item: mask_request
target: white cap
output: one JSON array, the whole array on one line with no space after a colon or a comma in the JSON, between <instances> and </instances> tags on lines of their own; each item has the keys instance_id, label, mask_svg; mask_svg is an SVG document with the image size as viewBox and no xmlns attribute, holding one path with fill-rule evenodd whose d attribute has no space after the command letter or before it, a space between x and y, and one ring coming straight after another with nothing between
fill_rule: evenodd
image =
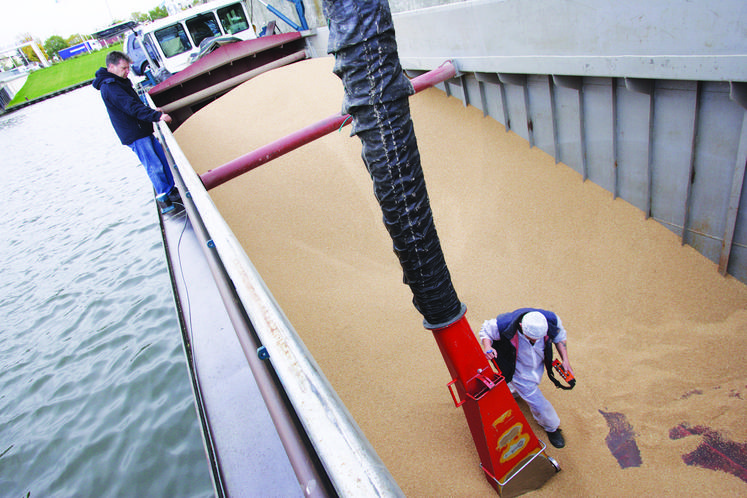
<instances>
[{"instance_id":1,"label":"white cap","mask_svg":"<svg viewBox=\"0 0 747 498\"><path fill-rule=\"evenodd\" d=\"M521 321L522 329L523 333L529 338L534 340L538 340L542 338L546 335L548 328L547 320L543 314L534 310L524 315Z\"/></svg>"}]
</instances>

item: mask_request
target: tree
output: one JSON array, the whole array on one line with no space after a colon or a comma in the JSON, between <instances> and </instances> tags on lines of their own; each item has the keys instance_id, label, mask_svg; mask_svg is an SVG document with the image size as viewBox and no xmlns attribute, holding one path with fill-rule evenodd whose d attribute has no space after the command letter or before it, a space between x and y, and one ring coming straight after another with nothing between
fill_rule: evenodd
<instances>
[{"instance_id":1,"label":"tree","mask_svg":"<svg viewBox=\"0 0 747 498\"><path fill-rule=\"evenodd\" d=\"M148 14L151 20L153 21L157 19L168 17L168 12L164 6L160 6L158 7L153 8L155 9L150 10Z\"/></svg>"},{"instance_id":2,"label":"tree","mask_svg":"<svg viewBox=\"0 0 747 498\"><path fill-rule=\"evenodd\" d=\"M57 56L60 51L68 47L69 45L62 37L57 35L53 35L47 39L44 43L44 49L48 55L48 56L52 57Z\"/></svg>"},{"instance_id":3,"label":"tree","mask_svg":"<svg viewBox=\"0 0 747 498\"><path fill-rule=\"evenodd\" d=\"M74 34L69 37L65 40L67 44L68 47L77 45L78 44L83 42L84 41L83 37L79 34Z\"/></svg>"},{"instance_id":4,"label":"tree","mask_svg":"<svg viewBox=\"0 0 747 498\"><path fill-rule=\"evenodd\" d=\"M33 62L40 62L39 58L34 50L31 46L26 46L21 49L27 60ZM40 48L43 53L46 58L47 56L44 50L41 46L40 40L34 38L31 34L27 33L19 41L20 43L33 42Z\"/></svg>"},{"instance_id":5,"label":"tree","mask_svg":"<svg viewBox=\"0 0 747 498\"><path fill-rule=\"evenodd\" d=\"M151 10L146 14L139 12L135 12L131 13L131 19L139 23L141 23L149 21L153 21L157 19L163 18L168 16L168 12L165 7L161 6L155 8Z\"/></svg>"},{"instance_id":6,"label":"tree","mask_svg":"<svg viewBox=\"0 0 747 498\"><path fill-rule=\"evenodd\" d=\"M139 23L142 23L150 20L148 14L145 14L141 12L134 12L132 13L131 14L131 19Z\"/></svg>"}]
</instances>

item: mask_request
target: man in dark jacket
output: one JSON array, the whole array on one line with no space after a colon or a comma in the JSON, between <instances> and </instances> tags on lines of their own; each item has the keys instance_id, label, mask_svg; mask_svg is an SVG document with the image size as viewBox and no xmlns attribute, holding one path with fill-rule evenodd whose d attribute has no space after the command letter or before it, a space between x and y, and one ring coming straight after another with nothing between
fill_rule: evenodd
<instances>
[{"instance_id":1,"label":"man in dark jacket","mask_svg":"<svg viewBox=\"0 0 747 498\"><path fill-rule=\"evenodd\" d=\"M169 115L158 110L150 108L142 102L128 77L131 60L125 53L113 51L106 56L106 67L99 68L95 74L94 87L100 91L112 124L122 144L130 147L136 154L145 168L155 190L159 207L164 214L174 210L174 204L181 201L161 145L153 134L153 123L158 121L171 122Z\"/></svg>"},{"instance_id":2,"label":"man in dark jacket","mask_svg":"<svg viewBox=\"0 0 747 498\"><path fill-rule=\"evenodd\" d=\"M522 308L512 312L500 314L494 319L484 322L479 334L480 341L489 360L494 359L511 390L527 402L533 416L539 425L547 432L548 438L554 446L560 448L566 444L559 428L560 420L553 406L544 396L538 387L544 371L555 381L552 375L552 345L554 344L561 358L564 368L572 373L567 350L567 335L559 317L554 312L533 308Z\"/></svg>"}]
</instances>

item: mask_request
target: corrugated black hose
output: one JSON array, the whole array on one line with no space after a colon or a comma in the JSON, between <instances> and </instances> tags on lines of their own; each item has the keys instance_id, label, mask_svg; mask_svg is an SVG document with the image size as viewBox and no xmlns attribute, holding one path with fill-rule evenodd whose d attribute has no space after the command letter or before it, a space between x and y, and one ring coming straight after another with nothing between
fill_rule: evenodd
<instances>
[{"instance_id":1,"label":"corrugated black hose","mask_svg":"<svg viewBox=\"0 0 747 498\"><path fill-rule=\"evenodd\" d=\"M363 160L373 180L375 195L382 209L384 223L393 241L394 250L403 269L405 282L413 291L413 304L423 316L425 327L431 329L449 325L463 314L462 306L453 287L433 219L409 107L408 97L415 92L404 74L399 61L391 12L387 1L325 0L324 7L330 26L328 52L334 54L336 59L334 71L342 80L345 91L342 112L350 114L353 119L352 133L361 138Z\"/></svg>"}]
</instances>

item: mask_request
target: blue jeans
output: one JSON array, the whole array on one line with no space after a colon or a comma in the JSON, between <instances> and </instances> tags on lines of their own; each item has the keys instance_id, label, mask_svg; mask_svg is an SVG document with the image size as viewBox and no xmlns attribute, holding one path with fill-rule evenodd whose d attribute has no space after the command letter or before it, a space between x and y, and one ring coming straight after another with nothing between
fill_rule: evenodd
<instances>
[{"instance_id":1,"label":"blue jeans","mask_svg":"<svg viewBox=\"0 0 747 498\"><path fill-rule=\"evenodd\" d=\"M157 195L166 194L170 192L174 186L174 180L162 147L155 137L153 135L137 140L129 145L136 154L143 165L152 183Z\"/></svg>"}]
</instances>

